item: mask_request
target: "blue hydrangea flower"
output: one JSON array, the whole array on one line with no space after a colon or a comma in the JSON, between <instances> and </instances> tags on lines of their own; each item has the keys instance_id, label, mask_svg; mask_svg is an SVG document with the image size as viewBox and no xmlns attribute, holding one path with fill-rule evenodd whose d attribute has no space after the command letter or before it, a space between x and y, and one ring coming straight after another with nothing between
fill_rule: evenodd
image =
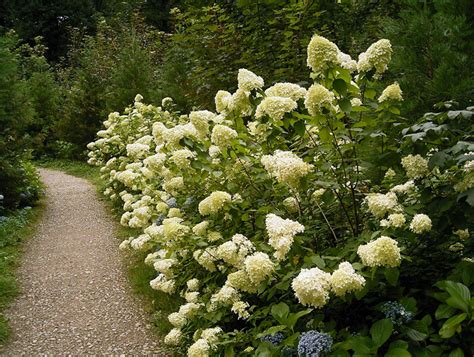
<instances>
[{"instance_id":1,"label":"blue hydrangea flower","mask_svg":"<svg viewBox=\"0 0 474 357\"><path fill-rule=\"evenodd\" d=\"M165 217L163 214L160 214L156 220L155 219L155 224L159 226L160 225L162 224Z\"/></svg>"},{"instance_id":2,"label":"blue hydrangea flower","mask_svg":"<svg viewBox=\"0 0 474 357\"><path fill-rule=\"evenodd\" d=\"M171 198L167 200L166 203L170 208L176 208L177 206L177 202L175 198Z\"/></svg>"},{"instance_id":3,"label":"blue hydrangea flower","mask_svg":"<svg viewBox=\"0 0 474 357\"><path fill-rule=\"evenodd\" d=\"M322 333L314 330L310 330L312 331L303 332L300 338L298 345L298 356L311 357L319 357L322 352L326 352L330 351L333 343L333 339L330 335L326 333Z\"/></svg>"},{"instance_id":4,"label":"blue hydrangea flower","mask_svg":"<svg viewBox=\"0 0 474 357\"><path fill-rule=\"evenodd\" d=\"M184 203L183 206L186 207L190 206L194 201L194 198L192 197L188 197Z\"/></svg>"},{"instance_id":5,"label":"blue hydrangea flower","mask_svg":"<svg viewBox=\"0 0 474 357\"><path fill-rule=\"evenodd\" d=\"M407 323L411 321L413 317L413 312L407 311L405 307L401 304L395 301L390 301L383 304L381 310L384 314L386 318L390 319L394 325L398 325L399 326Z\"/></svg>"},{"instance_id":6,"label":"blue hydrangea flower","mask_svg":"<svg viewBox=\"0 0 474 357\"><path fill-rule=\"evenodd\" d=\"M267 335L262 337L261 336L261 341L266 342L268 342L275 346L281 343L285 337L282 332L275 332L277 333Z\"/></svg>"}]
</instances>

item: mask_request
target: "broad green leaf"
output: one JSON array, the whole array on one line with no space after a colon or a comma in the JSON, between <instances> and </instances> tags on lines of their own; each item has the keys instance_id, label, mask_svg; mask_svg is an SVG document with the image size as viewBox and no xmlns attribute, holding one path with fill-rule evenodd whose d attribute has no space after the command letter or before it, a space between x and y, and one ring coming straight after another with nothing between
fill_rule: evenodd
<instances>
[{"instance_id":1,"label":"broad green leaf","mask_svg":"<svg viewBox=\"0 0 474 357\"><path fill-rule=\"evenodd\" d=\"M395 286L396 286L398 281L399 275L399 269L395 268L386 268L384 271L384 273L385 277L390 284L390 285Z\"/></svg>"},{"instance_id":2,"label":"broad green leaf","mask_svg":"<svg viewBox=\"0 0 474 357\"><path fill-rule=\"evenodd\" d=\"M435 318L438 320L442 319L446 319L452 316L456 311L456 309L450 306L445 304L440 304L442 305L439 305L435 313Z\"/></svg>"},{"instance_id":3,"label":"broad green leaf","mask_svg":"<svg viewBox=\"0 0 474 357\"><path fill-rule=\"evenodd\" d=\"M421 341L425 340L428 336L427 334L412 328L408 328L406 331L406 334L411 340L416 341Z\"/></svg>"},{"instance_id":4,"label":"broad green leaf","mask_svg":"<svg viewBox=\"0 0 474 357\"><path fill-rule=\"evenodd\" d=\"M469 312L469 307L471 296L469 289L463 284L451 281L446 281L445 289L451 296L446 301L447 304L453 307L460 309L465 312Z\"/></svg>"},{"instance_id":5,"label":"broad green leaf","mask_svg":"<svg viewBox=\"0 0 474 357\"><path fill-rule=\"evenodd\" d=\"M405 349L399 348L394 348L392 349L391 349L383 356L388 357L410 357L412 356L410 352Z\"/></svg>"},{"instance_id":6,"label":"broad green leaf","mask_svg":"<svg viewBox=\"0 0 474 357\"><path fill-rule=\"evenodd\" d=\"M358 354L363 354L367 355L371 353L373 346L374 348L373 343L371 339L365 336L358 336L351 338L349 341L350 348L356 352Z\"/></svg>"},{"instance_id":7,"label":"broad green leaf","mask_svg":"<svg viewBox=\"0 0 474 357\"><path fill-rule=\"evenodd\" d=\"M307 310L303 310L296 313L291 313L288 315L287 322L287 326L291 328L293 328L298 320L302 317L312 312L312 309L305 309Z\"/></svg>"},{"instance_id":8,"label":"broad green leaf","mask_svg":"<svg viewBox=\"0 0 474 357\"><path fill-rule=\"evenodd\" d=\"M463 351L459 348L456 348L456 349L452 351L449 355L449 357L463 357L465 356Z\"/></svg>"},{"instance_id":9,"label":"broad green leaf","mask_svg":"<svg viewBox=\"0 0 474 357\"><path fill-rule=\"evenodd\" d=\"M388 319L383 319L378 321L373 324L370 330L370 332L372 339L377 346L378 347L382 346L390 337L393 331L393 323Z\"/></svg>"},{"instance_id":10,"label":"broad green leaf","mask_svg":"<svg viewBox=\"0 0 474 357\"><path fill-rule=\"evenodd\" d=\"M347 86L346 82L342 79L336 79L333 83L333 88L341 95L345 95L347 91Z\"/></svg>"},{"instance_id":11,"label":"broad green leaf","mask_svg":"<svg viewBox=\"0 0 474 357\"><path fill-rule=\"evenodd\" d=\"M453 336L456 332L461 322L462 322L466 319L467 315L466 313L462 313L454 316L449 319L444 323L439 332L440 336L444 338L449 338Z\"/></svg>"},{"instance_id":12,"label":"broad green leaf","mask_svg":"<svg viewBox=\"0 0 474 357\"><path fill-rule=\"evenodd\" d=\"M295 132L300 136L304 136L305 130L305 125L304 121L297 121L294 125Z\"/></svg>"},{"instance_id":13,"label":"broad green leaf","mask_svg":"<svg viewBox=\"0 0 474 357\"><path fill-rule=\"evenodd\" d=\"M343 111L347 113L351 112L352 106L349 99L345 98L338 102L341 109Z\"/></svg>"},{"instance_id":14,"label":"broad green leaf","mask_svg":"<svg viewBox=\"0 0 474 357\"><path fill-rule=\"evenodd\" d=\"M281 303L273 305L271 308L271 313L274 318L282 324L284 324L284 319L285 321L287 317L289 312L289 308L287 304L283 302L281 302Z\"/></svg>"},{"instance_id":15,"label":"broad green leaf","mask_svg":"<svg viewBox=\"0 0 474 357\"><path fill-rule=\"evenodd\" d=\"M256 338L260 338L264 336L271 335L272 335L278 332L282 331L286 329L286 326L284 325L275 325L277 326L273 326L260 333L256 335Z\"/></svg>"},{"instance_id":16,"label":"broad green leaf","mask_svg":"<svg viewBox=\"0 0 474 357\"><path fill-rule=\"evenodd\" d=\"M392 342L389 347L389 350L396 348L398 348L406 350L408 349L409 345L406 341L401 340L397 340L397 341Z\"/></svg>"}]
</instances>

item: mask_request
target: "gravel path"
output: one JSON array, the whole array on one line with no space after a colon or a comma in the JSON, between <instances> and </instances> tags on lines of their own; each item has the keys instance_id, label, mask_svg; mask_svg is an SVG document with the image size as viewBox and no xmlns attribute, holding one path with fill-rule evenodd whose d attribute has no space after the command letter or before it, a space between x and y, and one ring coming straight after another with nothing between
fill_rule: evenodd
<instances>
[{"instance_id":1,"label":"gravel path","mask_svg":"<svg viewBox=\"0 0 474 357\"><path fill-rule=\"evenodd\" d=\"M36 234L28 243L23 258L23 263L18 272L23 292L7 313L13 332L12 341L0 354L6 356L36 356L40 355L57 356L82 356L89 355L161 356L165 355L157 344L157 340L147 324L148 317L139 307L139 302L133 297L123 270L118 249L118 242L114 237L115 227L104 206L98 199L94 187L85 180L56 171L40 169L41 176L48 189L45 212Z\"/></svg>"}]
</instances>

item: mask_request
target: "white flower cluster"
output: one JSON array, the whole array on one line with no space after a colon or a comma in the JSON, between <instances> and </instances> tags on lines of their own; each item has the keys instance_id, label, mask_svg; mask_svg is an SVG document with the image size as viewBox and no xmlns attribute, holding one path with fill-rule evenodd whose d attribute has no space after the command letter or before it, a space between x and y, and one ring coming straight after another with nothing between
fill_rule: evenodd
<instances>
[{"instance_id":1,"label":"white flower cluster","mask_svg":"<svg viewBox=\"0 0 474 357\"><path fill-rule=\"evenodd\" d=\"M385 101L403 101L402 92L398 83L393 83L385 88L380 96L379 95L378 101L381 103Z\"/></svg>"},{"instance_id":2,"label":"white flower cluster","mask_svg":"<svg viewBox=\"0 0 474 357\"><path fill-rule=\"evenodd\" d=\"M386 220L381 220L380 225L383 227L388 227L401 228L405 224L406 220L405 216L401 213L393 213L388 216Z\"/></svg>"},{"instance_id":3,"label":"white flower cluster","mask_svg":"<svg viewBox=\"0 0 474 357\"><path fill-rule=\"evenodd\" d=\"M108 182L104 194L123 206L121 224L141 231L120 243L120 249L135 249L145 256L145 264L156 271L157 276L149 282L152 288L184 299L185 303L167 317L173 328L165 337L166 344L188 349L188 356L204 356L218 354L217 344L223 331L203 315L214 311L232 326L232 319L250 319L262 306L249 306L260 299L242 299L274 284L275 277L293 272L291 268L303 263L300 255L286 261L291 249L304 244L305 240L295 242L295 237L305 231L305 227L297 221L268 213L270 205L306 220L306 204L322 203L323 194L329 203L331 193L314 182L312 160L305 145L308 132L322 142L325 119L334 121L343 115L338 105L340 93L316 83L307 89L292 83L277 83L265 90L263 78L242 68L238 74L238 89L233 93L219 90L215 97L215 111L195 110L187 115L173 111L175 106L170 98L163 99L162 107L143 104L143 96L137 95L134 105L126 109L124 114L112 113L104 123L105 129L98 132L98 140L88 145L90 163L101 166L101 175ZM384 71L391 51L389 43L383 41L370 47L358 64L334 44L321 36L314 36L308 47L308 65L312 70L312 78L321 79L327 72L339 79L357 70L357 64L365 72L374 69L378 75ZM324 307L331 295L340 297L364 288L365 280L349 262L342 262L331 274L316 268L302 270L291 284L297 299L305 306ZM412 192L412 186L407 183L384 195L371 194L367 199L370 211L378 218L386 218L387 227L401 227L405 225L405 215L401 213L396 194ZM397 245L384 241L383 237L358 249L364 264L370 266L395 266ZM353 106L363 106L358 77L355 73L347 91ZM276 199L258 196L262 182L271 186L271 178L280 183L274 188L281 192ZM293 130L286 135L286 118L297 119L301 125L304 118L309 118L296 134L297 142L291 142ZM385 90L379 101L396 99L395 88ZM414 218L412 230L426 230L426 221ZM267 214L264 221L266 233L262 231L262 214ZM414 196L408 195L399 198L409 200ZM309 202L305 194L312 194Z\"/></svg>"},{"instance_id":4,"label":"white flower cluster","mask_svg":"<svg viewBox=\"0 0 474 357\"><path fill-rule=\"evenodd\" d=\"M398 209L398 203L396 194L392 192L388 192L387 194L375 193L370 193L366 198L368 206L369 211L376 217L381 218L387 213L392 212Z\"/></svg>"},{"instance_id":5,"label":"white flower cluster","mask_svg":"<svg viewBox=\"0 0 474 357\"><path fill-rule=\"evenodd\" d=\"M339 49L335 44L323 37L318 35L314 35L311 39L308 45L307 52L307 64L315 73L319 74L323 74L326 70L331 68L334 66L339 64Z\"/></svg>"},{"instance_id":6,"label":"white flower cluster","mask_svg":"<svg viewBox=\"0 0 474 357\"><path fill-rule=\"evenodd\" d=\"M364 287L365 283L365 279L361 275L356 273L352 265L348 262L341 262L337 270L333 272L330 279L331 289L336 296L343 296L348 293L360 290Z\"/></svg>"},{"instance_id":7,"label":"white flower cluster","mask_svg":"<svg viewBox=\"0 0 474 357\"><path fill-rule=\"evenodd\" d=\"M230 202L232 197L227 192L219 191L215 191L209 196L203 200L199 204L199 212L202 216L215 214L223 208L225 204Z\"/></svg>"},{"instance_id":8,"label":"white flower cluster","mask_svg":"<svg viewBox=\"0 0 474 357\"><path fill-rule=\"evenodd\" d=\"M234 266L239 268L243 266L244 261L247 256L255 250L255 248L251 241L241 234L237 234L232 237L231 241L228 241L218 246L216 252L218 258L223 260L227 263Z\"/></svg>"},{"instance_id":9,"label":"white flower cluster","mask_svg":"<svg viewBox=\"0 0 474 357\"><path fill-rule=\"evenodd\" d=\"M300 99L303 99L306 95L307 90L299 85L291 83L277 83L265 90L265 95L269 97L283 97L291 99L296 102Z\"/></svg>"},{"instance_id":10,"label":"white flower cluster","mask_svg":"<svg viewBox=\"0 0 474 357\"><path fill-rule=\"evenodd\" d=\"M297 103L293 99L285 97L275 96L268 96L263 99L261 103L257 106L255 116L258 119L265 115L266 115L275 121L281 121L285 113L289 113L297 108Z\"/></svg>"},{"instance_id":11,"label":"white flower cluster","mask_svg":"<svg viewBox=\"0 0 474 357\"><path fill-rule=\"evenodd\" d=\"M423 214L416 214L413 218L410 224L410 230L417 234L419 234L430 231L432 226L432 222L430 218L427 215Z\"/></svg>"},{"instance_id":12,"label":"white flower cluster","mask_svg":"<svg viewBox=\"0 0 474 357\"><path fill-rule=\"evenodd\" d=\"M213 127L211 138L213 144L220 148L224 148L230 146L231 146L232 139L233 141L238 135L238 133L234 130L230 128L227 126L219 124Z\"/></svg>"},{"instance_id":13,"label":"white flower cluster","mask_svg":"<svg viewBox=\"0 0 474 357\"><path fill-rule=\"evenodd\" d=\"M392 49L390 41L386 39L383 39L376 42L369 47L366 52L359 54L359 60L357 64L357 68L359 72L368 72L373 69L375 69L376 73L380 75L386 71L388 67L389 62L391 61Z\"/></svg>"},{"instance_id":14,"label":"white flower cluster","mask_svg":"<svg viewBox=\"0 0 474 357\"><path fill-rule=\"evenodd\" d=\"M427 160L419 155L411 155L411 154L401 159L401 163L407 174L408 178L415 179L425 177L429 173L428 164Z\"/></svg>"},{"instance_id":15,"label":"white flower cluster","mask_svg":"<svg viewBox=\"0 0 474 357\"><path fill-rule=\"evenodd\" d=\"M365 281L364 277L357 273L349 262L341 262L337 270L330 274L318 268L306 269L302 269L299 274L292 282L292 287L300 303L306 306L311 306L317 308L321 308L329 302L331 292L340 297L352 292L360 290L365 286Z\"/></svg>"},{"instance_id":16,"label":"white flower cluster","mask_svg":"<svg viewBox=\"0 0 474 357\"><path fill-rule=\"evenodd\" d=\"M370 267L386 266L387 267L396 267L400 265L401 260L400 249L398 246L398 242L391 238L386 236L383 236L364 245L359 246L357 252L361 259L363 264Z\"/></svg>"},{"instance_id":17,"label":"white flower cluster","mask_svg":"<svg viewBox=\"0 0 474 357\"><path fill-rule=\"evenodd\" d=\"M331 275L317 268L313 268L311 269L302 269L298 276L292 281L292 287L296 296L301 304L318 308L323 307L329 299L329 294L331 285L330 281Z\"/></svg>"},{"instance_id":18,"label":"white flower cluster","mask_svg":"<svg viewBox=\"0 0 474 357\"><path fill-rule=\"evenodd\" d=\"M314 116L320 114L322 114L324 110L331 111L336 110L335 103L335 97L334 93L330 91L322 85L318 84L313 84L308 90L305 99L304 103L306 108L310 114Z\"/></svg>"},{"instance_id":19,"label":"white flower cluster","mask_svg":"<svg viewBox=\"0 0 474 357\"><path fill-rule=\"evenodd\" d=\"M252 72L246 69L240 69L239 68L237 80L238 78L238 85L239 89L241 89L245 91L250 91L254 89L260 89L262 88L264 84L264 80L263 79Z\"/></svg>"},{"instance_id":20,"label":"white flower cluster","mask_svg":"<svg viewBox=\"0 0 474 357\"><path fill-rule=\"evenodd\" d=\"M265 222L266 228L269 239L269 243L275 250L274 256L278 260L283 260L291 248L296 234L304 232L304 226L297 222L289 219L284 219L274 214L267 214Z\"/></svg>"},{"instance_id":21,"label":"white flower cluster","mask_svg":"<svg viewBox=\"0 0 474 357\"><path fill-rule=\"evenodd\" d=\"M298 184L300 179L306 175L312 170L313 166L305 162L295 154L289 151L282 151L278 150L272 155L265 155L260 159L263 165L270 175L276 178L278 182L286 184L295 188Z\"/></svg>"}]
</instances>

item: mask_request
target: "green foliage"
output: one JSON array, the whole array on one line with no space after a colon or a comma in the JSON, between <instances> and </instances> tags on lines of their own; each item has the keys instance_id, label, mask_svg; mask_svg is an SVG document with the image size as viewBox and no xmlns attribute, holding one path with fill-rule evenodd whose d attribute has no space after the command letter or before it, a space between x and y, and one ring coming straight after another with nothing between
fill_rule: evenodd
<instances>
[{"instance_id":1,"label":"green foliage","mask_svg":"<svg viewBox=\"0 0 474 357\"><path fill-rule=\"evenodd\" d=\"M152 31L142 24L138 17L134 17L128 20L121 18L101 21L97 34L93 36L86 37L83 44L77 42L70 55L71 67L62 69L61 78L64 98L61 113L61 118L57 126L57 139L75 144L76 149L72 157L78 157L82 155L86 144L91 140L98 129L103 118L107 116L109 112L121 110L139 93L154 98L153 89L153 83L156 79L155 68L160 57L159 34ZM78 41L82 40L79 35Z\"/></svg>"},{"instance_id":2,"label":"green foliage","mask_svg":"<svg viewBox=\"0 0 474 357\"><path fill-rule=\"evenodd\" d=\"M42 211L40 206L32 209L26 208L21 210L15 211L7 216L0 215L0 345L5 343L9 335L9 330L7 322L4 317L3 312L18 293L18 285L15 278L15 269L18 265L21 249L21 245L22 241L31 236L34 230L34 225L37 221Z\"/></svg>"},{"instance_id":3,"label":"green foliage","mask_svg":"<svg viewBox=\"0 0 474 357\"><path fill-rule=\"evenodd\" d=\"M2 198L0 205L0 215L6 209L13 209L33 204L39 198L39 180L35 170L27 161L32 143L32 139L38 137L38 133L31 129L36 120L46 122L50 119L50 114L42 115L54 111L54 105L50 105L50 98L43 102L39 88L33 86L36 82L45 80L44 87L46 91L55 85L48 86L47 80L51 75L42 54L42 46L37 46L33 48L26 46L19 47L18 39L15 33L11 32L0 37L0 194ZM39 108L43 106L44 112ZM23 54L26 50L29 54Z\"/></svg>"},{"instance_id":4,"label":"green foliage","mask_svg":"<svg viewBox=\"0 0 474 357\"><path fill-rule=\"evenodd\" d=\"M431 103L455 99L465 106L472 102L474 91L472 84L474 80L474 46L472 40L474 34L472 2L462 0L448 1L429 0L431 1L404 1L403 6L397 17L388 21L385 25L385 36L391 40L395 50L395 54L391 71L399 80L406 98L405 111L413 115L420 115L424 112L431 110Z\"/></svg>"},{"instance_id":5,"label":"green foliage","mask_svg":"<svg viewBox=\"0 0 474 357\"><path fill-rule=\"evenodd\" d=\"M379 82L383 71L346 69L345 62L330 58L332 47L316 36L312 47L330 65L310 75L315 84L304 88L286 83L283 87L297 91L295 100L287 93L275 96L270 94L277 86L264 90L263 79L247 71L240 71L237 92L216 94L218 113L195 111L184 117L168 100L160 107L146 105L140 97L121 115L112 112L97 135L99 139L89 145L89 163L102 165L103 178L108 181L106 193L123 211L121 225L143 229L120 245L146 254L145 263L160 272L149 284L156 290L186 298L177 314L185 319L185 323L173 322L181 335L176 352L182 354L206 329L218 327L224 330L217 340L204 336L216 354L242 354L250 349L258 356L282 355L295 349L302 340L303 333L314 330L326 333L334 342L329 356L408 356L420 353L470 353L470 345L459 346L458 335L465 330L468 335L466 299L456 303L461 308L439 333L445 322L434 319L438 304L433 298L433 284L448 277L464 256L472 253L472 208L469 195L472 188L472 108L456 110L448 103L437 113L428 113L414 125L400 116L401 96L397 85L384 89ZM253 247L236 258L238 248L229 248L241 233ZM351 271L350 290L339 290L338 276L345 266ZM389 62L389 44L383 40L372 61ZM198 279L201 287L197 296L188 285L189 279ZM288 221L271 224L272 213ZM279 342L272 344L265 339L270 335L278 336ZM259 275L269 265L272 271L262 279ZM274 233L288 230L287 224L294 224L293 233ZM176 329L166 338L172 345ZM312 278L301 282L306 273Z\"/></svg>"}]
</instances>

